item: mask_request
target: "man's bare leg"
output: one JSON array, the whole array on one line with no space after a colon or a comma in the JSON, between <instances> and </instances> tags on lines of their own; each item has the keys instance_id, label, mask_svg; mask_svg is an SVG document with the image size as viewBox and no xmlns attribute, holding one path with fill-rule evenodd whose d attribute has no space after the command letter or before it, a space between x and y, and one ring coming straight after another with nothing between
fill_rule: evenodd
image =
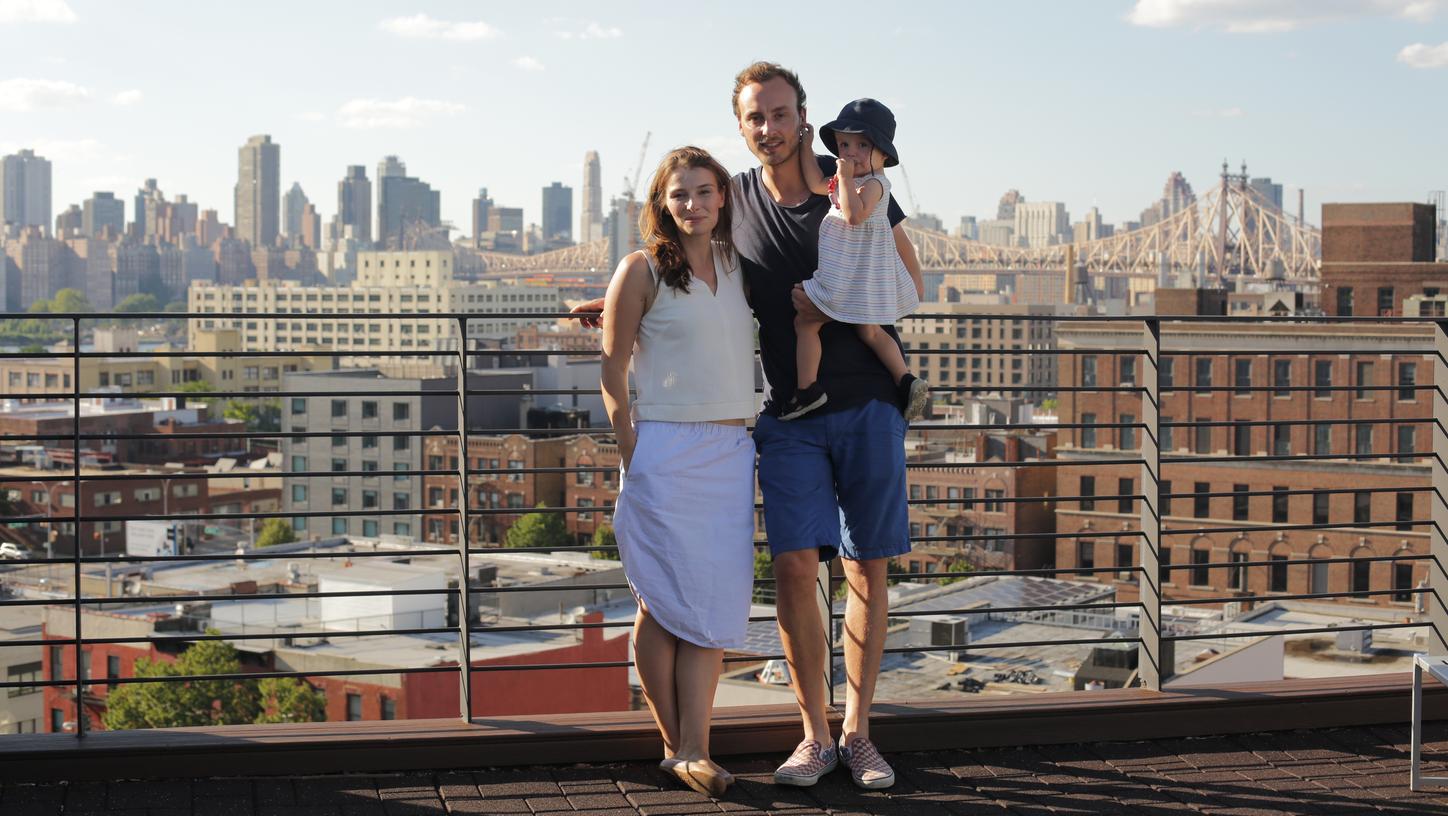
<instances>
[{"instance_id":1,"label":"man's bare leg","mask_svg":"<svg viewBox=\"0 0 1448 816\"><path fill-rule=\"evenodd\" d=\"M790 671L792 684L803 721L805 740L818 740L823 745L830 745L831 738L826 717L828 694L825 679L829 651L823 637L824 629L815 597L819 567L818 551L813 548L781 553L773 559L773 567L776 583L776 604L780 634Z\"/></svg>"},{"instance_id":2,"label":"man's bare leg","mask_svg":"<svg viewBox=\"0 0 1448 816\"><path fill-rule=\"evenodd\" d=\"M848 686L842 734L846 742L857 735L869 739L869 715L878 679L886 633L888 605L886 576L890 559L879 558L861 561L843 559L844 576L848 587L843 648Z\"/></svg>"}]
</instances>

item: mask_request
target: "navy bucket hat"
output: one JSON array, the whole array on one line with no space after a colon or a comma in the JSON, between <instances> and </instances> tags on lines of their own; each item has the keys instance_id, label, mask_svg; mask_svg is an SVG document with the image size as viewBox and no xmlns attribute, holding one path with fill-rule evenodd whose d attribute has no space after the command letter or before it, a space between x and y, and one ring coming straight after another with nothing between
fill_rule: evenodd
<instances>
[{"instance_id":1,"label":"navy bucket hat","mask_svg":"<svg viewBox=\"0 0 1448 816\"><path fill-rule=\"evenodd\" d=\"M872 98L862 98L849 103L841 111L837 118L819 129L822 141L831 153L838 156L836 133L864 134L886 156L884 167L899 165L899 155L892 142L896 131L895 115L882 103Z\"/></svg>"}]
</instances>

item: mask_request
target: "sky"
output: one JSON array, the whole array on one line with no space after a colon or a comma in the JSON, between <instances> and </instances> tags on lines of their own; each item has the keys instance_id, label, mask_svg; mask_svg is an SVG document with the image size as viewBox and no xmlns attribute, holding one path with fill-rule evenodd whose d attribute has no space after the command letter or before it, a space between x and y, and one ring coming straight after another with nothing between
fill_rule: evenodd
<instances>
[{"instance_id":1,"label":"sky","mask_svg":"<svg viewBox=\"0 0 1448 816\"><path fill-rule=\"evenodd\" d=\"M0 154L27 146L53 161L53 203L57 212L99 190L112 190L128 204L144 178L156 178L168 198L182 193L232 223L238 149L251 134L266 133L281 145L282 191L298 181L327 221L336 209L336 185L348 164L363 164L374 181L378 160L391 153L441 193L443 217L469 233L469 202L483 186L499 206L523 206L527 222L540 221L540 189L557 180L574 187L576 224L585 150L600 152L605 200L622 192L648 135L643 181L667 150L685 143L706 147L734 172L752 165L729 106L734 73L756 58L781 62L802 76L811 123L824 124L854 97L875 96L896 112L901 169L890 171L902 205L957 223L962 214L990 218L1003 191L1018 188L1028 201L1064 201L1074 220L1096 205L1109 223L1131 219L1158 197L1170 172L1182 171L1200 196L1216 184L1223 159L1284 184L1290 210L1303 188L1311 223L1325 201L1421 201L1448 182L1448 0L956 0L948 3L708 4L334 0L219 2L143 0L0 0Z\"/></svg>"}]
</instances>

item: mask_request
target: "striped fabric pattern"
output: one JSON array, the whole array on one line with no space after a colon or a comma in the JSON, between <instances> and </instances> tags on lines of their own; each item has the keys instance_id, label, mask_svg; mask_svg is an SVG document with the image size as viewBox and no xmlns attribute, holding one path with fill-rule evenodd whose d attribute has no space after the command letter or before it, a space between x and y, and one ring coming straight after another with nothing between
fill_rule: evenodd
<instances>
[{"instance_id":1,"label":"striped fabric pattern","mask_svg":"<svg viewBox=\"0 0 1448 816\"><path fill-rule=\"evenodd\" d=\"M891 325L918 307L919 301L915 288L896 248L886 206L891 187L889 180L881 173L856 179L857 187L868 179L878 180L884 189L884 194L863 223L852 226L845 221L837 206L826 215L820 227L818 252L819 266L812 278L803 282L806 293L817 307L835 321L856 324Z\"/></svg>"}]
</instances>

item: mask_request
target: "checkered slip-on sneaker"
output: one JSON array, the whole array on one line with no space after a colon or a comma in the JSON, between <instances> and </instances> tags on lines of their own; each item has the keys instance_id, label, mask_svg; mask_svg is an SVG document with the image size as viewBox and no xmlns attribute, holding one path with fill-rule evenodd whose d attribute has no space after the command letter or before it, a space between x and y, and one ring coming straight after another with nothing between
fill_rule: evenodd
<instances>
[{"instance_id":1,"label":"checkered slip-on sneaker","mask_svg":"<svg viewBox=\"0 0 1448 816\"><path fill-rule=\"evenodd\" d=\"M862 737L856 737L846 743L843 734L840 739L838 752L842 761L848 768L855 784L859 787L867 789L880 789L892 787L895 782L895 773L869 740Z\"/></svg>"},{"instance_id":2,"label":"checkered slip-on sneaker","mask_svg":"<svg viewBox=\"0 0 1448 816\"><path fill-rule=\"evenodd\" d=\"M804 740L798 746L790 758L775 771L774 780L776 784L806 787L816 784L821 777L838 767L839 756L833 744L823 744L815 740Z\"/></svg>"}]
</instances>

